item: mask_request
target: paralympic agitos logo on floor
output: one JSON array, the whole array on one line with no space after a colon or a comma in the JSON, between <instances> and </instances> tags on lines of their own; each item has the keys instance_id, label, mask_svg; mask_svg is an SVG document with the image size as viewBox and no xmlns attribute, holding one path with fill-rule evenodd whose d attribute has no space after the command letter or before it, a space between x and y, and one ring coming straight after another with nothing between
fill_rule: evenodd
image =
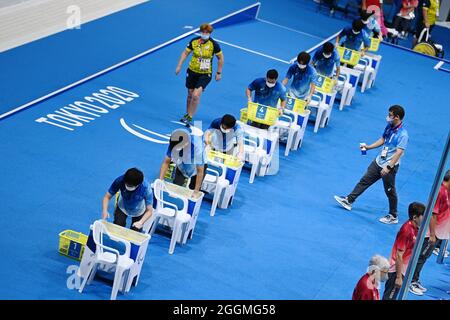
<instances>
[{"instance_id":1,"label":"paralympic agitos logo on floor","mask_svg":"<svg viewBox=\"0 0 450 320\"><path fill-rule=\"evenodd\" d=\"M73 131L88 124L113 110L121 107L140 97L138 93L114 86L107 86L106 89L101 89L82 99L76 101L56 110L52 113L34 120L38 123L50 125L63 130ZM141 139L159 144L168 144L170 139L170 135L173 130L180 127L186 127L183 123L176 121L171 121L165 130L171 132L160 133L146 128L141 124L128 124L124 118L120 118L120 125L128 132ZM203 131L199 128L201 126L191 126L189 129L192 135L203 136Z\"/></svg>"}]
</instances>

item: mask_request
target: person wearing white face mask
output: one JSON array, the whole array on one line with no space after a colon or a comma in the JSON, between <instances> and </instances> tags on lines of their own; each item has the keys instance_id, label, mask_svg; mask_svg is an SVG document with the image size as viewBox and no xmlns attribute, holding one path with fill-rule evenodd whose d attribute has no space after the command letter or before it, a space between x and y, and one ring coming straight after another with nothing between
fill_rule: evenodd
<instances>
[{"instance_id":1,"label":"person wearing white face mask","mask_svg":"<svg viewBox=\"0 0 450 320\"><path fill-rule=\"evenodd\" d=\"M352 26L343 29L336 39L336 46L340 46L357 51L361 51L362 55L364 55L366 51L370 48L371 41L368 34L363 30L365 26L363 22L359 19L353 21Z\"/></svg>"},{"instance_id":2,"label":"person wearing white face mask","mask_svg":"<svg viewBox=\"0 0 450 320\"><path fill-rule=\"evenodd\" d=\"M222 118L218 118L213 120L209 128L205 133L205 144L213 149L224 153L236 155L238 158L243 159L244 157L244 152L243 131L240 125L236 121L235 117L229 114L225 114Z\"/></svg>"},{"instance_id":3,"label":"person wearing white face mask","mask_svg":"<svg viewBox=\"0 0 450 320\"><path fill-rule=\"evenodd\" d=\"M313 54L312 64L315 68L318 74L325 75L323 76L338 78L340 73L340 58L339 54L331 42L327 42ZM334 70L337 72L334 75Z\"/></svg>"},{"instance_id":4,"label":"person wearing white face mask","mask_svg":"<svg viewBox=\"0 0 450 320\"><path fill-rule=\"evenodd\" d=\"M147 181L145 181L143 173L138 168L131 168L124 174L115 179L106 193L102 202L102 219L107 219L110 215L108 211L108 206L109 202L114 195L119 192L118 200L115 208L114 217L114 224L115 224L125 227L126 223L127 217L132 217L132 224L131 229L137 231L141 229L146 221L153 215L152 202L153 198L151 189Z\"/></svg>"},{"instance_id":5,"label":"person wearing white face mask","mask_svg":"<svg viewBox=\"0 0 450 320\"><path fill-rule=\"evenodd\" d=\"M400 159L403 155L408 143L409 136L403 125L403 120L405 113L404 109L398 105L394 105L389 108L389 113L386 119L388 123L383 133L382 137L372 144L368 145L361 143L360 148L367 150L383 147L380 154L372 161L365 174L354 188L352 192L346 196L334 196L335 200L343 207L348 210L352 210L352 205L359 196L368 188L380 179L382 179L385 192L388 198L389 204L389 213L385 216L379 219L380 222L387 224L398 224L398 214L397 209L398 199L395 184L396 175L399 169Z\"/></svg>"},{"instance_id":6,"label":"person wearing white face mask","mask_svg":"<svg viewBox=\"0 0 450 320\"><path fill-rule=\"evenodd\" d=\"M286 89L281 83L277 81L278 77L278 73L276 69L272 69L266 72L266 78L258 78L251 82L246 89L246 95L249 102L253 101L260 104L276 108L279 100L280 100L280 114L282 113L285 107L286 103ZM260 125L253 123L251 125L257 126L261 128L269 128L265 125ZM252 91L254 91L254 97L252 100Z\"/></svg>"},{"instance_id":7,"label":"person wearing white face mask","mask_svg":"<svg viewBox=\"0 0 450 320\"><path fill-rule=\"evenodd\" d=\"M215 77L216 82L217 81L221 80L224 61L224 57L219 44L215 40L211 38L211 34L214 28L209 24L201 24L200 29L201 35L191 40L186 48L181 55L175 71L176 75L180 74L182 64L192 51L193 55L186 73L186 87L188 91L186 109L186 113L181 120L183 122L190 125L192 122L192 118L196 112L202 94L211 80L212 78L212 61L214 56L216 56L218 60L218 65Z\"/></svg>"},{"instance_id":8,"label":"person wearing white face mask","mask_svg":"<svg viewBox=\"0 0 450 320\"><path fill-rule=\"evenodd\" d=\"M352 300L380 300L380 296L379 291L380 282L386 282L388 278L388 273L390 266L389 260L380 255L375 255L370 259L369 264L367 271L361 278L358 282L353 292Z\"/></svg>"},{"instance_id":9,"label":"person wearing white face mask","mask_svg":"<svg viewBox=\"0 0 450 320\"><path fill-rule=\"evenodd\" d=\"M317 78L317 73L315 69L309 63L311 59L310 55L306 52L301 52L297 57L297 61L292 65L289 68L284 79L283 78L282 84L286 86L292 77L292 81L288 89L288 93L291 97L306 100L308 105L310 102L315 89L315 85Z\"/></svg>"}]
</instances>

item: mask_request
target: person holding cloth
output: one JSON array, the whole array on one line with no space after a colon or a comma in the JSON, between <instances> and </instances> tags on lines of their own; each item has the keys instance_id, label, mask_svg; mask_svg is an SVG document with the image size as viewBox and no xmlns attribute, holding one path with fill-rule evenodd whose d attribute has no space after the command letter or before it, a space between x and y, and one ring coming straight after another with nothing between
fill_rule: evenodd
<instances>
[{"instance_id":1,"label":"person holding cloth","mask_svg":"<svg viewBox=\"0 0 450 320\"><path fill-rule=\"evenodd\" d=\"M432 254L435 248L442 242L440 241L449 239L450 231L450 170L448 170L445 175L438 194L427 232L425 236L421 252L416 267L409 290L412 293L420 296L428 290L420 283L420 273L426 261Z\"/></svg>"},{"instance_id":2,"label":"person holding cloth","mask_svg":"<svg viewBox=\"0 0 450 320\"><path fill-rule=\"evenodd\" d=\"M190 179L189 189L194 190L194 194L197 198L199 195L205 172L205 161L206 157L204 153L205 150L202 137L192 135L184 129L177 129L172 132L168 148L160 169L159 179L163 181L172 161L175 165L175 175L173 183L177 185L183 186L187 179Z\"/></svg>"},{"instance_id":3,"label":"person holding cloth","mask_svg":"<svg viewBox=\"0 0 450 320\"><path fill-rule=\"evenodd\" d=\"M380 296L379 291L380 282L385 282L388 277L387 277L390 266L389 261L384 257L379 255L375 255L370 259L369 264L367 271L361 278L358 282L353 292L352 300L380 300Z\"/></svg>"},{"instance_id":4,"label":"person holding cloth","mask_svg":"<svg viewBox=\"0 0 450 320\"><path fill-rule=\"evenodd\" d=\"M243 138L244 134L243 130L239 124L237 124L235 117L229 114L225 114L222 118L218 118L213 120L209 128L205 133L205 140L206 146L214 150L229 154L236 155L241 161L244 157L244 143Z\"/></svg>"},{"instance_id":5,"label":"person holding cloth","mask_svg":"<svg viewBox=\"0 0 450 320\"><path fill-rule=\"evenodd\" d=\"M186 75L186 87L188 91L186 109L186 113L180 121L187 124L192 124L192 118L196 112L202 94L211 80L212 76L212 61L215 54L218 60L218 68L214 79L218 82L221 78L222 70L224 62L224 57L219 44L215 40L211 38L211 34L214 28L209 24L202 24L200 27L201 36L195 38L191 40L186 48L182 53L175 71L176 75L180 73L183 63L192 51L193 54L188 67Z\"/></svg>"},{"instance_id":6,"label":"person holding cloth","mask_svg":"<svg viewBox=\"0 0 450 320\"><path fill-rule=\"evenodd\" d=\"M390 259L391 266L388 275L388 279L385 285L385 290L383 296L383 300L395 300L402 285L405 274L413 252L414 247L425 209L425 205L418 202L414 202L409 205L408 210L409 220L404 223L398 232L391 252Z\"/></svg>"},{"instance_id":7,"label":"person holding cloth","mask_svg":"<svg viewBox=\"0 0 450 320\"><path fill-rule=\"evenodd\" d=\"M354 202L365 190L380 179L383 181L384 189L389 201L389 213L378 221L387 224L394 224L398 223L398 217L397 208L398 200L395 185L395 180L400 164L400 159L403 155L407 145L409 137L407 132L403 125L403 119L405 115L404 109L398 105L394 105L389 108L389 112L386 120L388 123L383 133L382 137L372 144L368 145L364 144L359 145L362 151L369 150L382 147L380 154L372 161L365 174L349 195L345 196L334 196L335 200L343 207L350 211Z\"/></svg>"},{"instance_id":8,"label":"person holding cloth","mask_svg":"<svg viewBox=\"0 0 450 320\"><path fill-rule=\"evenodd\" d=\"M288 90L288 95L294 98L305 100L307 101L307 106L310 102L315 89L315 84L317 80L317 73L313 66L312 67L309 63L311 59L310 55L306 52L300 52L297 57L297 61L289 67L285 77L282 82L283 85L286 86L291 78L293 78Z\"/></svg>"},{"instance_id":9,"label":"person holding cloth","mask_svg":"<svg viewBox=\"0 0 450 320\"><path fill-rule=\"evenodd\" d=\"M124 174L115 179L106 193L103 198L102 205L102 219L108 219L110 215L108 211L108 203L115 194L119 192L118 199L114 214L114 222L112 223L125 227L126 225L127 216L132 218L132 224L131 229L135 231L141 230L144 224L152 215L152 202L153 198L151 189L148 183L144 178L143 172L136 168L131 168Z\"/></svg>"}]
</instances>

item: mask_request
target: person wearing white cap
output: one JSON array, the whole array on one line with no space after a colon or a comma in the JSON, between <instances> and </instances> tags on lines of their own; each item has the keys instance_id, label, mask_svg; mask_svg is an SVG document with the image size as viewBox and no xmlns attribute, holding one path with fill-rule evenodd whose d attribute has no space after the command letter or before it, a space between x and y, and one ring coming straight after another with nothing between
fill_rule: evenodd
<instances>
[{"instance_id":1,"label":"person wearing white cap","mask_svg":"<svg viewBox=\"0 0 450 320\"><path fill-rule=\"evenodd\" d=\"M361 278L358 282L353 292L352 300L380 300L380 296L379 292L380 282L385 282L388 278L388 273L390 266L388 259L380 255L374 255L369 261L367 271Z\"/></svg>"}]
</instances>

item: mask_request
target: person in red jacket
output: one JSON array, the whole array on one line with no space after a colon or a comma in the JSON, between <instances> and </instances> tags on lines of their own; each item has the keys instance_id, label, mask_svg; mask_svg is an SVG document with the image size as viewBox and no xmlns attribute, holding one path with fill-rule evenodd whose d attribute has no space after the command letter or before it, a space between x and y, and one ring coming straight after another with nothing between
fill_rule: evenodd
<instances>
[{"instance_id":1,"label":"person in red jacket","mask_svg":"<svg viewBox=\"0 0 450 320\"><path fill-rule=\"evenodd\" d=\"M361 278L358 282L353 292L352 300L380 300L379 287L380 282L385 282L388 277L388 273L390 266L389 261L384 257L379 255L375 255L370 259L369 264L367 271Z\"/></svg>"}]
</instances>

